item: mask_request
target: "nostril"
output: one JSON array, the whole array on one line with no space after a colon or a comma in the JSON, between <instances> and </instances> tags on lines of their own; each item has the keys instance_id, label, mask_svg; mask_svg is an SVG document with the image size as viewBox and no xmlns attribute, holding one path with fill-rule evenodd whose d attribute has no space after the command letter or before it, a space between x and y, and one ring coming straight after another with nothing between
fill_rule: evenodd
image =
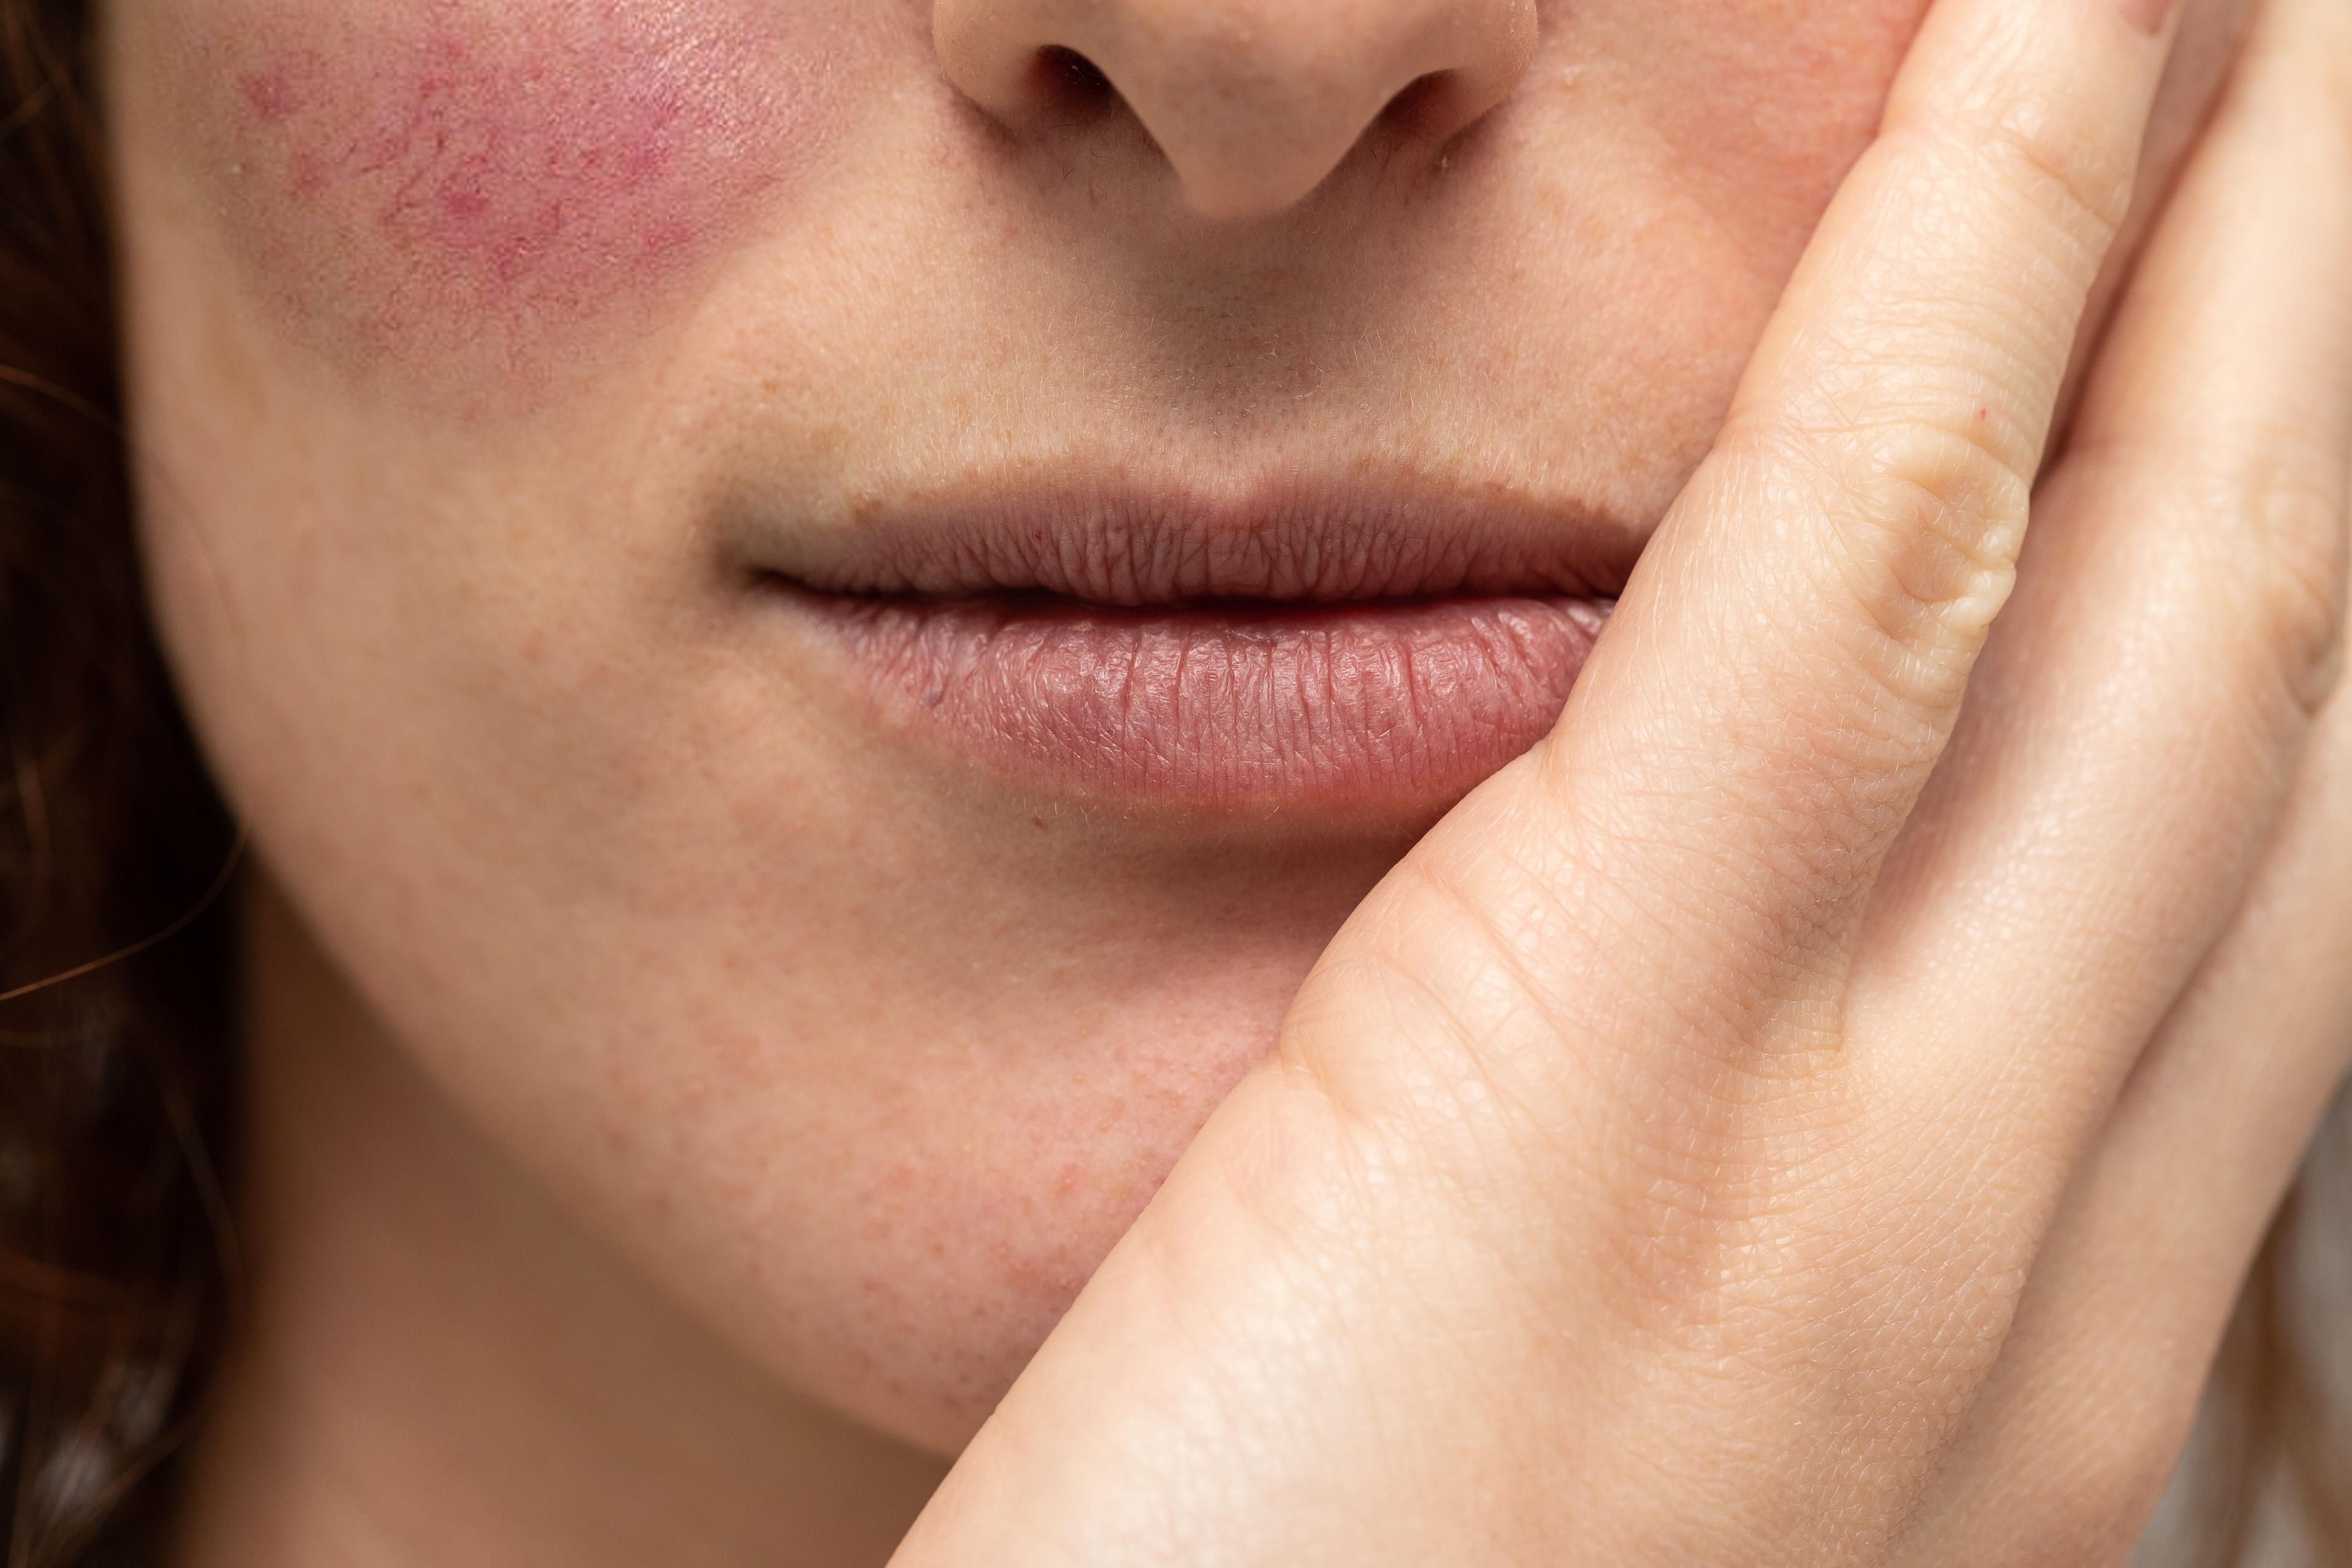
<instances>
[{"instance_id":1,"label":"nostril","mask_svg":"<svg viewBox=\"0 0 2352 1568\"><path fill-rule=\"evenodd\" d=\"M1104 158L1139 153L1152 144L1193 215L1218 223L1267 216L1299 203L1362 145L1373 169L1441 163L1454 139L1505 98L1523 75L1538 40L1538 0L1350 0L1338 11L1289 0L932 0L932 32L939 62L948 80L1013 144L1027 139L1041 152L1066 131Z\"/></svg>"},{"instance_id":2,"label":"nostril","mask_svg":"<svg viewBox=\"0 0 2352 1568\"><path fill-rule=\"evenodd\" d=\"M1105 73L1084 55L1063 46L1049 46L1037 50L1031 70L1040 101L1068 115L1097 111L1118 100L1118 92Z\"/></svg>"},{"instance_id":3,"label":"nostril","mask_svg":"<svg viewBox=\"0 0 2352 1568\"><path fill-rule=\"evenodd\" d=\"M1442 70L1419 76L1397 92L1381 110L1377 121L1391 132L1407 138L1439 140L1460 129L1454 110L1458 83L1456 71Z\"/></svg>"}]
</instances>

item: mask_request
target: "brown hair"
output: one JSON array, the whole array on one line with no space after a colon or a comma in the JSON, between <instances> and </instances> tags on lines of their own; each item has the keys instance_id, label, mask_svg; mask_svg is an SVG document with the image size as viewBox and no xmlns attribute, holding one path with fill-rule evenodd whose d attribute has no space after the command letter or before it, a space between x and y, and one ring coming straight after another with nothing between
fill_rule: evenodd
<instances>
[{"instance_id":1,"label":"brown hair","mask_svg":"<svg viewBox=\"0 0 2352 1568\"><path fill-rule=\"evenodd\" d=\"M235 1080L226 888L235 838L173 696L144 613L132 541L94 66L93 0L0 0L0 1510L9 1567L161 1562L171 1455L193 1419L226 1322L235 1278L222 1172ZM2299 1557L2352 1567L2352 1436L2334 1424L2352 1398L2319 1331L2352 1308L2352 1158L2342 1104L2300 1188L2273 1227L2231 1329L2185 1479L2165 1520L2189 1562L2251 1564L2283 1519L2305 1536Z\"/></svg>"},{"instance_id":2,"label":"brown hair","mask_svg":"<svg viewBox=\"0 0 2352 1568\"><path fill-rule=\"evenodd\" d=\"M135 563L122 428L89 0L0 0L0 1508L9 1567L159 1560L159 1465L185 1425L225 1319L226 1215L215 1156L226 1144L233 1072L223 886L233 835L180 715L149 632Z\"/></svg>"}]
</instances>

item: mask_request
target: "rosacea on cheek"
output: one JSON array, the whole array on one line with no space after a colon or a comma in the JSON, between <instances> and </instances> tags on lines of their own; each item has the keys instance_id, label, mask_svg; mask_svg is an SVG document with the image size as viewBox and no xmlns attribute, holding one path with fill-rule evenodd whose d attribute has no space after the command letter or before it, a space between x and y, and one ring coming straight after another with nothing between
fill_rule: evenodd
<instances>
[{"instance_id":1,"label":"rosacea on cheek","mask_svg":"<svg viewBox=\"0 0 2352 1568\"><path fill-rule=\"evenodd\" d=\"M373 368L480 367L483 354L528 369L596 330L646 321L785 193L834 138L838 77L834 0L233 0L192 26L175 96L199 103L203 174L228 224L234 254L271 311L329 356Z\"/></svg>"}]
</instances>

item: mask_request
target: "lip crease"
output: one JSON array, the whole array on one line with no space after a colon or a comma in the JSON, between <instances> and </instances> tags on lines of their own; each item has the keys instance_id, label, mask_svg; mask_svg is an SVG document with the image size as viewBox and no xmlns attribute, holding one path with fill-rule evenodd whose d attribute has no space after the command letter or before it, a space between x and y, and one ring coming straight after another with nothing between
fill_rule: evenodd
<instances>
[{"instance_id":1,"label":"lip crease","mask_svg":"<svg viewBox=\"0 0 2352 1568\"><path fill-rule=\"evenodd\" d=\"M1532 745L1553 725L1621 588L1639 538L1608 520L1458 492L1291 489L1221 500L1193 496L1018 491L894 510L840 527L742 539L740 552L762 591L838 655L887 727L1030 790L1119 804L1222 814L1306 809L1389 816L1434 814Z\"/></svg>"}]
</instances>

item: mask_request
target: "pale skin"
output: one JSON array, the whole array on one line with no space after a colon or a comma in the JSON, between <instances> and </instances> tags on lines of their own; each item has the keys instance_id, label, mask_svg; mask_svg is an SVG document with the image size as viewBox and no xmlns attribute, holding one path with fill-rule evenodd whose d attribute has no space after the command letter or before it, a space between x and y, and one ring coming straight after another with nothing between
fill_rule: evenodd
<instances>
[{"instance_id":1,"label":"pale skin","mask_svg":"<svg viewBox=\"0 0 2352 1568\"><path fill-rule=\"evenodd\" d=\"M1958 2L1937 8L1898 81L1883 138L1844 185L1748 374L1725 434L1663 528L1558 731L1424 839L1336 940L1291 1014L1278 1055L1227 1102L949 1480L898 1563L2119 1562L2185 1437L2198 1381L2184 1344L2210 1350L2262 1223L2343 1060L2348 901L2331 864L2352 802L2336 685L2345 556L2347 415L2346 14L2338 5L2277 6L2127 301L2063 457L2035 492L2033 562L2013 574L2077 311L2119 215L2161 48L2108 7ZM2116 682L2116 607L2166 596L2181 617L2171 672ZM2336 202L2306 247L2261 225L2263 181L2310 157ZM2184 783L2083 753L2085 727L2132 722L2192 741ZM1776 562L1739 552L1775 520L1806 543ZM2315 964L2284 1013L2273 1012L2283 952ZM1770 605L1715 620L1699 605Z\"/></svg>"},{"instance_id":2,"label":"pale skin","mask_svg":"<svg viewBox=\"0 0 2352 1568\"><path fill-rule=\"evenodd\" d=\"M851 411L900 408L745 261L709 262L579 328L568 274L478 331L402 335L418 283L257 247L286 220L212 182L259 154L176 152L230 135L155 47L201 26L120 27L134 374L159 618L198 726L263 858L249 919L253 1321L192 1484L189 1563L1921 1563L2120 1562L2168 1476L2242 1272L2352 1045L2352 722L2338 694L2352 419L2352 14L2337 0L2269 0L2107 320L2103 306L2176 27L2107 0L1937 0L1852 168L1757 311L1728 404L1685 460L1675 422L1611 470L1677 487L1557 729L1429 827L1391 820L1286 863L1297 825L1216 829L1078 815L1070 849L1005 833L810 701L776 737L718 697L674 724L646 605L688 603L697 579L646 519L739 475L803 406L779 342L801 345ZM1007 930L1055 918L1030 879L1092 919L1126 899L1154 964L1106 945L1060 985L1149 1034L1217 1045L1226 1073L1143 1045L1109 1054L1177 1104L1108 1170L1013 1156L1100 1109L1036 996L991 992L987 963L1033 974ZM1230 264L1348 155L1328 116L1268 117L1285 157L1226 155L1156 110L1146 71L1135 104L1203 228L1169 217L1170 269ZM1282 390L1225 450L1297 458L1335 421L1473 404L1411 355L1363 354ZM833 832L848 794L877 828L848 880L813 850L780 864L828 903L702 869ZM1537 47L1510 16L1471 18L1465 80L1513 93ZM1266 348L1178 344L1157 317L1135 339L1187 364L1170 389L1236 384ZM960 91L990 104L989 16L940 13L939 57ZM996 903L889 893L938 844L986 873ZM864 945L768 983L778 952L709 933L768 921L822 957L828 926ZM797 783L781 805L695 748L702 718ZM1042 1134L989 1095L1024 1078L1081 1079ZM607 447L631 453L629 506L602 510ZM871 266L856 216L826 213L825 242ZM1660 293L1747 319L1694 271ZM1234 1017L1166 1001L1205 974ZM1039 270L1011 294L1089 309ZM656 588L632 598L598 568L623 557ZM1129 377L1117 341L1069 377ZM482 278L453 271L432 299L462 309ZM748 844L695 837L705 799ZM1428 261L1401 229L1385 266Z\"/></svg>"}]
</instances>

